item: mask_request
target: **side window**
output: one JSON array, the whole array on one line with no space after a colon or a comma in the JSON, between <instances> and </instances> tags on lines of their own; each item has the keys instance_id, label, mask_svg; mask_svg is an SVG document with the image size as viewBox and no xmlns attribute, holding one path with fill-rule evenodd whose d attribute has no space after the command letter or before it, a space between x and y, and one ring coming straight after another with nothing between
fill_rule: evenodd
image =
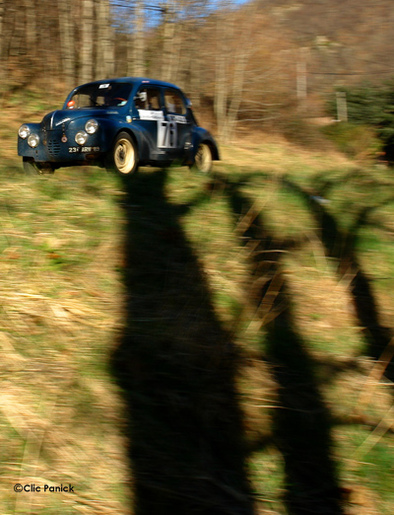
<instances>
[{"instance_id":1,"label":"side window","mask_svg":"<svg viewBox=\"0 0 394 515\"><path fill-rule=\"evenodd\" d=\"M160 93L159 89L153 88L145 88L140 89L137 94L135 98L135 105L138 110L161 110L160 101Z\"/></svg>"},{"instance_id":2,"label":"side window","mask_svg":"<svg viewBox=\"0 0 394 515\"><path fill-rule=\"evenodd\" d=\"M185 115L186 113L186 106L182 96L178 91L174 90L167 89L165 92L165 106L168 112L172 114Z\"/></svg>"}]
</instances>

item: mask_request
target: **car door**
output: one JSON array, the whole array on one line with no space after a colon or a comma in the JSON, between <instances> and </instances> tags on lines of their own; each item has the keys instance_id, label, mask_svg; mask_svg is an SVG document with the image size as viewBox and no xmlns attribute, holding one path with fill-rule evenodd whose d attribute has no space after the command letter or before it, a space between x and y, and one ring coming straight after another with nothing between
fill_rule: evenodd
<instances>
[{"instance_id":1,"label":"car door","mask_svg":"<svg viewBox=\"0 0 394 515\"><path fill-rule=\"evenodd\" d=\"M165 119L160 128L160 132L158 140L161 147L166 149L174 158L183 158L186 152L191 147L191 121L187 115L187 109L186 100L180 91L174 88L165 87L164 93Z\"/></svg>"},{"instance_id":2,"label":"car door","mask_svg":"<svg viewBox=\"0 0 394 515\"><path fill-rule=\"evenodd\" d=\"M156 86L148 86L144 85L139 88L134 98L134 110L138 115L135 120L142 129L148 144L150 158L155 160L161 158L165 152L160 144L161 140L161 125L165 120L165 116L162 102L161 89Z\"/></svg>"}]
</instances>

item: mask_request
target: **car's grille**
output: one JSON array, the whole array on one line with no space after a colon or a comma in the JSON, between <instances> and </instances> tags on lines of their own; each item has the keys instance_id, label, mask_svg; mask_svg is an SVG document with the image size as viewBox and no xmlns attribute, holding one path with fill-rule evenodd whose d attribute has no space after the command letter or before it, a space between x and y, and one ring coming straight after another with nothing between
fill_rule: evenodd
<instances>
[{"instance_id":1,"label":"car's grille","mask_svg":"<svg viewBox=\"0 0 394 515\"><path fill-rule=\"evenodd\" d=\"M59 155L61 147L60 145L60 141L56 140L58 139L48 139L47 146L49 154L55 156Z\"/></svg>"}]
</instances>

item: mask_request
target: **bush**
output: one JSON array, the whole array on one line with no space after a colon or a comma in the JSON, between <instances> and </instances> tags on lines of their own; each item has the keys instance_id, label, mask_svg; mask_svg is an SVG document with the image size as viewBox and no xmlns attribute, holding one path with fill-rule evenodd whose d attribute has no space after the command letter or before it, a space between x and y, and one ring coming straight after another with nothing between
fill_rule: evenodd
<instances>
[{"instance_id":1,"label":"bush","mask_svg":"<svg viewBox=\"0 0 394 515\"><path fill-rule=\"evenodd\" d=\"M360 125L352 123L338 122L322 128L322 132L332 141L335 143L339 150L351 157L359 159L376 158L381 155L384 145L377 135L375 129L367 125Z\"/></svg>"},{"instance_id":2,"label":"bush","mask_svg":"<svg viewBox=\"0 0 394 515\"><path fill-rule=\"evenodd\" d=\"M275 128L290 142L303 147L312 148L321 148L322 144L324 144L324 140L321 136L321 134L317 126L311 124L309 120L295 113L290 113L278 120Z\"/></svg>"},{"instance_id":3,"label":"bush","mask_svg":"<svg viewBox=\"0 0 394 515\"><path fill-rule=\"evenodd\" d=\"M350 147L354 146L351 141L352 135L352 131L357 140L361 142L365 139L368 139L368 132L372 133L370 137L372 145L371 149L375 148L374 138L378 138L381 143L381 148L377 150L378 155L382 149L388 161L394 163L394 79L382 85L372 86L368 84L364 84L354 88L341 88L341 91L346 93L346 100L348 116L348 123L344 124L340 123L337 129L333 131L333 137L338 139L340 144L346 146L346 152L352 152L345 143L348 142ZM336 96L333 96L328 103L328 110L330 115L336 117ZM359 131L354 130L356 126L360 127ZM357 141L354 143L357 148Z\"/></svg>"}]
</instances>

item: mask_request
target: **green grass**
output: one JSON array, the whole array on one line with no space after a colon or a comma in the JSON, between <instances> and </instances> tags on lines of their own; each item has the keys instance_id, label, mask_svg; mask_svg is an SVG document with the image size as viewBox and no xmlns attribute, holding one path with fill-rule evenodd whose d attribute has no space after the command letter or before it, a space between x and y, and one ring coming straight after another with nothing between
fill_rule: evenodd
<instances>
[{"instance_id":1,"label":"green grass","mask_svg":"<svg viewBox=\"0 0 394 515\"><path fill-rule=\"evenodd\" d=\"M0 187L2 211L0 264L2 275L2 284L0 293L3 358L1 373L2 391L6 393L0 415L3 438L2 449L8 449L4 463L3 489L0 500L3 513L55 513L74 513L74 505L93 507L96 501L116 513L126 511L127 488L125 479L127 466L121 450L124 443L120 428L121 404L108 369L109 352L116 333L116 325L121 307L119 278L115 271L122 223L117 205L118 185L114 176L104 181L99 170L87 170L83 176L76 170L71 170L62 175L32 181L22 176L2 177ZM11 486L18 481L57 484L69 482L75 485L76 498L69 494L55 494L51 496L15 494Z\"/></svg>"},{"instance_id":2,"label":"green grass","mask_svg":"<svg viewBox=\"0 0 394 515\"><path fill-rule=\"evenodd\" d=\"M211 317L239 350L234 382L243 416L243 434L232 435L233 439L244 438L249 450L245 461L259 513L286 513L286 489L292 490L285 472L286 455L277 434L284 402L308 403L308 391L318 392L329 419L333 445L329 452L338 467L339 485L346 490L345 513L392 513L394 506L391 484L394 465L394 448L391 429L378 437L371 431L380 424L392 405L392 392L381 374L375 374L366 336L355 309L350 285L357 265L369 278L381 325L389 325L393 312L394 261L393 236L392 171L373 165L359 166L334 153L312 152L279 141L226 147L212 177L191 173L186 167L168 170L162 192L158 187L158 171L143 168L134 186L143 192L131 206L133 234L126 233L125 206L132 196L116 177L94 168L60 170L53 176L31 180L22 175L9 128L0 128L5 144L0 167L0 328L1 369L0 444L2 457L0 503L2 514L55 513L130 513L133 495L131 483L135 471L129 459L129 418L138 417L156 431L152 447L135 450L161 459L169 451L171 474L179 457L170 436L175 415L191 408L184 399L195 398L197 422L205 427L201 456L209 452L204 437L220 442L231 434L215 435L202 422L228 393L215 374L218 349L182 336L208 324L194 296L202 291L212 309ZM125 277L133 271L125 261L123 242L126 234L137 244L133 295L144 301L144 294L152 294L151 312L136 305L137 317L129 322L141 339L153 346L154 352L137 347L131 375L144 386L152 378L174 415L165 428L155 414L157 406L144 389L137 393L152 403L150 411L130 413L110 363L125 324ZM293 335L298 346L273 351L271 327L258 314L256 284L265 277L253 262L256 242L261 245L266 275L282 269L286 290L286 300L291 306ZM76 495L26 496L12 492L13 483L75 483ZM16 98L7 107L13 133L25 118L41 111L41 96L32 94L29 109ZM326 201L322 206L337 226L326 242L310 196L320 195ZM279 369L293 364L295 378L303 375L310 384L294 383L298 398L285 391L294 379L290 374L282 384L271 356L281 359ZM353 263L341 270L341 252L328 250L345 236L351 240ZM188 470L186 462L178 462L193 484L199 470L195 452L180 435L184 451L196 468ZM162 284L155 284L155 277L164 277ZM147 443L137 431L137 442ZM220 470L220 478L233 479ZM158 188L146 191L144 183ZM164 261L168 252L175 261ZM368 392L369 402L359 401ZM236 210L241 197L242 213ZM281 250L275 259L272 250Z\"/></svg>"}]
</instances>

